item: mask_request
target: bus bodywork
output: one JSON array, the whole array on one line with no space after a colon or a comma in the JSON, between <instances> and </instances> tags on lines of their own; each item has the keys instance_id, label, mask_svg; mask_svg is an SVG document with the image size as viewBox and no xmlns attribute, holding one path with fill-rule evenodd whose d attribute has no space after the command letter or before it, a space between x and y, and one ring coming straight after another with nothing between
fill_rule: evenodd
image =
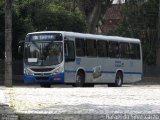
<instances>
[{"instance_id":1,"label":"bus bodywork","mask_svg":"<svg viewBox=\"0 0 160 120\"><path fill-rule=\"evenodd\" d=\"M88 84L105 83L110 85L114 85L116 81L118 75L122 81L118 86L121 86L122 83L128 83L135 82L141 80L142 74L143 74L142 69L142 53L140 40L131 38L118 37L114 36L109 36L86 34L70 32L49 31L44 32L39 32L29 33L26 37L24 45L24 82L34 84L32 83L37 83L42 85L49 85L57 83L63 84L65 83L69 84L73 84L76 86L84 86L84 84Z\"/></svg>"}]
</instances>

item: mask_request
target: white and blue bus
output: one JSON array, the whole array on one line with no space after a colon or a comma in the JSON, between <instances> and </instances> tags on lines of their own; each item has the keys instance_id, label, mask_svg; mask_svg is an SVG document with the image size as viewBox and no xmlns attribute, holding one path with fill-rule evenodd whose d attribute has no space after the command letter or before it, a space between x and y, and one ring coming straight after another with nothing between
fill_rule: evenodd
<instances>
[{"instance_id":1,"label":"white and blue bus","mask_svg":"<svg viewBox=\"0 0 160 120\"><path fill-rule=\"evenodd\" d=\"M120 87L124 83L130 83L135 82L141 80L143 72L142 69L142 55L141 44L139 39L127 38L123 37L111 36L98 35L77 33L73 32L57 31L45 31L39 32L28 33L25 39L24 46L24 83L35 84L39 84L43 87L49 87L53 84L71 84L78 87L89 86L94 86L94 84L108 84L108 86L115 86Z\"/></svg>"}]
</instances>

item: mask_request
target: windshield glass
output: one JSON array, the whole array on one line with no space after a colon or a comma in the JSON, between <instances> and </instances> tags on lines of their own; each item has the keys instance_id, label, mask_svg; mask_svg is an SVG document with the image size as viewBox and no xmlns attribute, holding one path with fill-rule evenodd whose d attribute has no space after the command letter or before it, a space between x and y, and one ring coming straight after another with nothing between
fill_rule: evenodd
<instances>
[{"instance_id":1,"label":"windshield glass","mask_svg":"<svg viewBox=\"0 0 160 120\"><path fill-rule=\"evenodd\" d=\"M62 42L28 42L30 43L25 43L25 64L30 65L47 66L52 65L56 65L61 63L63 59L63 55Z\"/></svg>"}]
</instances>

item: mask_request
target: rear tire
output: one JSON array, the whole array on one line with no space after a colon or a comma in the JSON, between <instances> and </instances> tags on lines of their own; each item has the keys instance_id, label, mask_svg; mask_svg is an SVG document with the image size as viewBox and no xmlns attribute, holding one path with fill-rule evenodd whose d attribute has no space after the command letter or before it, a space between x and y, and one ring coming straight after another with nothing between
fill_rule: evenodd
<instances>
[{"instance_id":1,"label":"rear tire","mask_svg":"<svg viewBox=\"0 0 160 120\"><path fill-rule=\"evenodd\" d=\"M123 77L121 72L119 72L116 74L115 83L115 87L121 87L123 83Z\"/></svg>"},{"instance_id":2,"label":"rear tire","mask_svg":"<svg viewBox=\"0 0 160 120\"><path fill-rule=\"evenodd\" d=\"M108 87L121 87L123 83L123 77L121 72L117 72L115 79L115 83L110 83L109 82Z\"/></svg>"}]
</instances>

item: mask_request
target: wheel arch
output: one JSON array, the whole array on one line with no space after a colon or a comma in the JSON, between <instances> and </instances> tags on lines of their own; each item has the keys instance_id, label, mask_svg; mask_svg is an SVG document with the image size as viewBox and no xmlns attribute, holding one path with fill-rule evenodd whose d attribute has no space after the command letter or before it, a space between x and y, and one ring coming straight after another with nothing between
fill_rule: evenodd
<instances>
[{"instance_id":1,"label":"wheel arch","mask_svg":"<svg viewBox=\"0 0 160 120\"><path fill-rule=\"evenodd\" d=\"M117 69L115 75L116 77L117 73L121 73L123 79L124 75L124 73L122 69Z\"/></svg>"},{"instance_id":2,"label":"wheel arch","mask_svg":"<svg viewBox=\"0 0 160 120\"><path fill-rule=\"evenodd\" d=\"M76 77L78 73L82 73L84 75L84 79L86 77L86 73L84 69L85 68L78 68L76 72Z\"/></svg>"}]
</instances>

